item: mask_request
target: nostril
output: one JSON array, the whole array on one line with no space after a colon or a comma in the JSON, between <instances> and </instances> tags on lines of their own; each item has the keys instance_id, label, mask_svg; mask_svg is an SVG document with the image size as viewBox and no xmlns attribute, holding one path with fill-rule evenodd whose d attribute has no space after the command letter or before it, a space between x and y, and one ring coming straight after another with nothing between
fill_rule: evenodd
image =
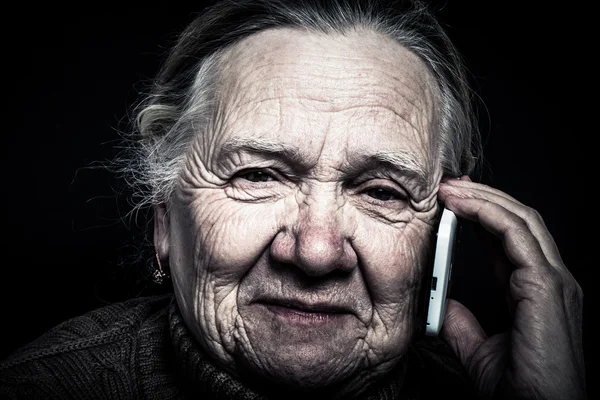
<instances>
[{"instance_id":1,"label":"nostril","mask_svg":"<svg viewBox=\"0 0 600 400\"><path fill-rule=\"evenodd\" d=\"M341 268L344 257L344 252L343 239L339 233L328 229L318 228L303 232L297 236L295 243L295 262L306 270L306 274L315 275L325 274L334 269Z\"/></svg>"},{"instance_id":2,"label":"nostril","mask_svg":"<svg viewBox=\"0 0 600 400\"><path fill-rule=\"evenodd\" d=\"M278 232L271 245L271 253L273 260L284 265L292 265L302 270L305 275L317 277L326 275L335 270L348 271L355 267L357 257L350 242L351 238L346 233L344 227L337 215L330 213L316 213L312 207L310 215L306 214L299 215L294 221L290 221L290 225Z\"/></svg>"}]
</instances>

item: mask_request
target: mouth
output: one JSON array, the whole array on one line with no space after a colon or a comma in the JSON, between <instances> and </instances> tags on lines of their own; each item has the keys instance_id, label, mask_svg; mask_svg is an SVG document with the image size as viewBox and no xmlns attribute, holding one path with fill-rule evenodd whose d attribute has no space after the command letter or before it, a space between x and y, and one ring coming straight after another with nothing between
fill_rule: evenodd
<instances>
[{"instance_id":1,"label":"mouth","mask_svg":"<svg viewBox=\"0 0 600 400\"><path fill-rule=\"evenodd\" d=\"M318 303L308 303L296 300L287 299L283 300L278 299L274 300L264 300L260 302L265 308L277 317L289 324L314 325L318 325L339 322L345 317L353 313L348 308L338 305L326 302Z\"/></svg>"}]
</instances>

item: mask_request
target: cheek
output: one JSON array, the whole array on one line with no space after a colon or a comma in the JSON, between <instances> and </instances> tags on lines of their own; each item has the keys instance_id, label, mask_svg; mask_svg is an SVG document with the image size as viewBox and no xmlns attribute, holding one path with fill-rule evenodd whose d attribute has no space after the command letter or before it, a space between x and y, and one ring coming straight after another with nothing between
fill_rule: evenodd
<instances>
[{"instance_id":1,"label":"cheek","mask_svg":"<svg viewBox=\"0 0 600 400\"><path fill-rule=\"evenodd\" d=\"M419 296L429 245L430 229L428 225L414 217L401 227L378 224L374 221L367 225L357 237L357 241L362 238L361 243L357 243L357 249L362 244L363 253L361 257L363 266L362 273L371 296L372 314L365 339L367 357L372 362L377 362L381 354L386 354L391 358L399 357L405 352L416 329L419 320L420 304Z\"/></svg>"},{"instance_id":2,"label":"cheek","mask_svg":"<svg viewBox=\"0 0 600 400\"><path fill-rule=\"evenodd\" d=\"M278 214L281 208L276 204L251 204L230 199L220 189L198 189L193 200L184 206L180 226L184 227L179 234L184 242L179 247L190 254L186 258L193 260L195 272L209 279L204 285L232 288L236 286L268 246L278 229Z\"/></svg>"},{"instance_id":3,"label":"cheek","mask_svg":"<svg viewBox=\"0 0 600 400\"><path fill-rule=\"evenodd\" d=\"M430 244L431 227L414 216L409 221L399 226L383 225L373 220L365 222L362 231L357 236L357 248L362 249L363 269L364 278L371 294L374 307L381 309L403 309L408 303L413 301L423 276Z\"/></svg>"},{"instance_id":4,"label":"cheek","mask_svg":"<svg viewBox=\"0 0 600 400\"><path fill-rule=\"evenodd\" d=\"M171 239L170 256L171 268L179 303L187 317L189 326L194 330L201 343L213 353L223 354L221 347L228 353L232 353L234 347L233 336L238 316L237 298L241 282L268 246L278 229L278 217L281 207L276 204L252 204L235 201L226 197L221 189L196 189L175 199L171 214Z\"/></svg>"}]
</instances>

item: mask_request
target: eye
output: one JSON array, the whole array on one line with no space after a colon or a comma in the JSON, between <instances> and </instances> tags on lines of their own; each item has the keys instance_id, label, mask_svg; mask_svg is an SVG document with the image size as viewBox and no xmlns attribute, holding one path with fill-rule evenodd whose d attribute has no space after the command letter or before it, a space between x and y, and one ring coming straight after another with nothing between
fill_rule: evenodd
<instances>
[{"instance_id":1,"label":"eye","mask_svg":"<svg viewBox=\"0 0 600 400\"><path fill-rule=\"evenodd\" d=\"M382 201L386 201L395 200L399 198L393 191L384 189L385 188L374 188L367 190L365 193L369 196L375 199Z\"/></svg>"},{"instance_id":2,"label":"eye","mask_svg":"<svg viewBox=\"0 0 600 400\"><path fill-rule=\"evenodd\" d=\"M248 181L255 183L263 182L267 182L274 179L271 175L264 171L256 170L252 170L254 171L242 171L241 173L237 174L237 176Z\"/></svg>"}]
</instances>

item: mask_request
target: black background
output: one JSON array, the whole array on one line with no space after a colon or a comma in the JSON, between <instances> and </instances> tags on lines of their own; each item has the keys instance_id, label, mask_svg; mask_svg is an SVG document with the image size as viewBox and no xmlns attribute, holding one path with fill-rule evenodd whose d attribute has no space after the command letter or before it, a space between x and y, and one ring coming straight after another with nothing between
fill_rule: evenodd
<instances>
[{"instance_id":1,"label":"black background","mask_svg":"<svg viewBox=\"0 0 600 400\"><path fill-rule=\"evenodd\" d=\"M81 13L43 12L17 14L4 33L4 65L10 69L3 84L4 118L1 146L2 161L3 265L0 286L3 307L0 358L62 321L96 307L137 294L129 282L123 282L122 264L143 230L144 214L137 220L125 217L128 212L127 193L113 175L93 163L115 157L119 131L127 130L132 107L145 87L143 82L152 78L177 32L194 18L190 13L157 10ZM573 22L564 10L530 2L528 8L498 1L450 1L438 13L449 33L465 57L475 89L485 106L479 109L480 126L484 137L486 163L481 180L510 194L540 212L558 245L565 263L583 287L588 305L592 279L590 269L579 263L576 253L578 192L581 175L574 145L584 141L573 125L578 65L565 32ZM461 245L461 264L455 267L453 294L470 306L491 333L502 328L504 319L499 301L489 298L494 292L483 257L467 225ZM584 310L584 338L589 376L591 369L589 307Z\"/></svg>"}]
</instances>

